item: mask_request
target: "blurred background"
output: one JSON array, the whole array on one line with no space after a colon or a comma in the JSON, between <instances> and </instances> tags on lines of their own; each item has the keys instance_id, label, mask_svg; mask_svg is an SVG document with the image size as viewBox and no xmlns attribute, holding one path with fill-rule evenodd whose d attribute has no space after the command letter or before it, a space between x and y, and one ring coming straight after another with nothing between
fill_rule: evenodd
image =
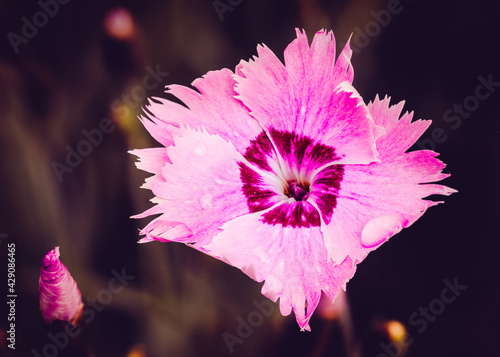
<instances>
[{"instance_id":1,"label":"blurred background","mask_svg":"<svg viewBox=\"0 0 500 357\"><path fill-rule=\"evenodd\" d=\"M498 341L500 334L500 272L498 264L498 225L500 213L500 51L499 4L486 1L367 0L341 1L311 0L175 0L162 1L0 0L0 203L0 261L6 262L8 244L16 243L16 351L8 350L5 332L8 328L6 303L0 307L0 356L51 356L78 355L70 349L56 350L44 349L52 340L48 337L54 327L46 326L38 308L38 284L40 260L51 248L61 246L61 259L78 283L84 301L96 314L83 328L82 342L95 357L233 356L375 356L500 356ZM148 175L136 169L130 149L158 146L136 119L147 96L162 96L167 84L187 85L208 71L234 66L256 54L256 45L263 42L282 58L283 51L295 36L295 27L304 28L310 38L321 28L331 29L342 46L352 33L354 84L367 103L377 95L390 95L394 104L405 99L405 110L414 111L416 118L433 119L433 124L413 149L427 148L438 151L452 176L443 183L459 191L367 257L333 309L326 300L313 316L310 333L300 332L293 315L282 317L278 308L245 330L244 325L265 299L260 293L261 286L236 269L180 244L137 244L139 230L149 221L128 219L149 207L150 192L139 187ZM119 293L108 294L110 279L124 271L130 279ZM453 302L444 303L442 295L447 283L467 286L457 291ZM6 263L2 263L1 295L6 296Z\"/></svg>"}]
</instances>

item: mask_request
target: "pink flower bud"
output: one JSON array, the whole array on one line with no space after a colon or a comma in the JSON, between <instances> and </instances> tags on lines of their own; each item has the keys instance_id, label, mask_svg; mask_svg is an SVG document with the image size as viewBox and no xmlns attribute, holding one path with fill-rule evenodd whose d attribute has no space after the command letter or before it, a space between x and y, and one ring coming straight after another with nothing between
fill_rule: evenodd
<instances>
[{"instance_id":1,"label":"pink flower bud","mask_svg":"<svg viewBox=\"0 0 500 357\"><path fill-rule=\"evenodd\" d=\"M83 309L83 305L80 292L76 283L65 266L60 262L59 257L60 256L59 247L56 247L46 254L41 263L39 286L39 293L40 309L46 323L56 320L68 321L73 324L75 324Z\"/></svg>"}]
</instances>

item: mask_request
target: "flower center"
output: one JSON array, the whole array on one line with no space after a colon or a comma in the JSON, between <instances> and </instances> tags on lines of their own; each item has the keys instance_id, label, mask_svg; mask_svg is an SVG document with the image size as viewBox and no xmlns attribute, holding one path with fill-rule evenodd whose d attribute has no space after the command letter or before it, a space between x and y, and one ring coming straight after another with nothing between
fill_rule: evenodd
<instances>
[{"instance_id":1,"label":"flower center","mask_svg":"<svg viewBox=\"0 0 500 357\"><path fill-rule=\"evenodd\" d=\"M285 195L288 197L292 197L297 201L306 201L309 196L310 189L309 191L310 186L307 182L303 183L302 182L292 181L293 182L289 182L288 186L285 190Z\"/></svg>"},{"instance_id":2,"label":"flower center","mask_svg":"<svg viewBox=\"0 0 500 357\"><path fill-rule=\"evenodd\" d=\"M262 214L262 222L271 225L279 224L285 227L301 227L305 228L321 226L321 218L328 224L331 219L343 176L343 166L333 163L340 159L335 153L334 148L317 142L305 136L301 136L292 132L280 131L271 128L268 133L263 132L252 140L244 155L251 166L239 161L242 190L247 199L248 208L251 213L269 210Z\"/></svg>"}]
</instances>

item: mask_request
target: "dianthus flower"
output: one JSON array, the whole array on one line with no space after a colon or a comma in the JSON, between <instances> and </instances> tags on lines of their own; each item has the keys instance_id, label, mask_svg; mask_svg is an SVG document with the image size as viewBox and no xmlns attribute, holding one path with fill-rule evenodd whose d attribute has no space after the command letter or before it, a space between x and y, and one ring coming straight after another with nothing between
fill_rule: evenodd
<instances>
[{"instance_id":1,"label":"dianthus flower","mask_svg":"<svg viewBox=\"0 0 500 357\"><path fill-rule=\"evenodd\" d=\"M176 84L167 90L186 105L154 97L147 107L148 117L140 117L144 126L163 147L131 151L140 158L137 167L153 174L143 186L153 192L155 206L135 218L160 214L141 231L145 236L140 242L156 240L182 242L238 268L258 282L265 281L261 292L275 303L279 297L281 314L288 315L293 308L300 329L310 330L309 322L323 291L333 300L353 275L358 263L389 238L418 219L429 207L441 203L422 199L431 195L448 195L455 191L439 184L426 184L444 179L449 175L441 172L445 165L436 158L437 153L427 150L407 152L432 122L420 120L412 122L412 113L401 114L403 103L391 106L387 97L366 104L352 85L353 69L350 60L352 52L348 43L335 61L335 41L331 32L318 31L310 46L305 34L297 29L297 37L284 51L284 65L267 46L257 46L258 56L239 64L234 73L228 69L210 72L192 83L197 91Z\"/></svg>"},{"instance_id":2,"label":"dianthus flower","mask_svg":"<svg viewBox=\"0 0 500 357\"><path fill-rule=\"evenodd\" d=\"M83 306L81 295L76 283L70 274L67 268L63 265L59 259L60 256L59 247L56 247L47 253L43 259L41 265L39 283L39 295L40 309L45 321L50 322L57 320L66 321L75 324L82 312Z\"/></svg>"}]
</instances>

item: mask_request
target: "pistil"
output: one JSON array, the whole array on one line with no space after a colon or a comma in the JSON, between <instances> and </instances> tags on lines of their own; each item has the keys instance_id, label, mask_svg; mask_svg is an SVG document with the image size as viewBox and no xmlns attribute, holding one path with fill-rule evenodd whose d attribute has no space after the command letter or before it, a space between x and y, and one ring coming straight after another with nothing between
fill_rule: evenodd
<instances>
[{"instance_id":1,"label":"pistil","mask_svg":"<svg viewBox=\"0 0 500 357\"><path fill-rule=\"evenodd\" d=\"M287 196L289 197L293 197L296 201L303 201L307 200L308 195L309 191L309 184L307 183L303 183L305 184L296 181L292 181L294 182L289 183Z\"/></svg>"}]
</instances>

